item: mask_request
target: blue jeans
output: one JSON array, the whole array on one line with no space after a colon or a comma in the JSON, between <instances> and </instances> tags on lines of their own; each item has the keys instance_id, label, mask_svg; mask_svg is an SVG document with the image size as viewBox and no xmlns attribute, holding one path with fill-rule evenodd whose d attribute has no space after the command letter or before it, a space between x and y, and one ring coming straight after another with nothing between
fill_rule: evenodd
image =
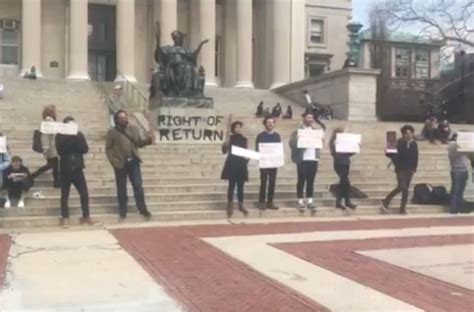
<instances>
[{"instance_id":1,"label":"blue jeans","mask_svg":"<svg viewBox=\"0 0 474 312\"><path fill-rule=\"evenodd\" d=\"M145 203L144 192L142 182L142 177L141 173L140 164L138 160L131 160L121 169L115 169L115 174L117 190L117 195L119 206L119 211L120 217L126 217L128 200L126 182L128 177L132 185L136 204L138 210L142 215L147 213L147 208Z\"/></svg>"},{"instance_id":2,"label":"blue jeans","mask_svg":"<svg viewBox=\"0 0 474 312\"><path fill-rule=\"evenodd\" d=\"M450 197L450 213L456 213L461 212L464 202L463 195L467 184L468 176L468 171L451 171L451 177L452 183Z\"/></svg>"}]
</instances>

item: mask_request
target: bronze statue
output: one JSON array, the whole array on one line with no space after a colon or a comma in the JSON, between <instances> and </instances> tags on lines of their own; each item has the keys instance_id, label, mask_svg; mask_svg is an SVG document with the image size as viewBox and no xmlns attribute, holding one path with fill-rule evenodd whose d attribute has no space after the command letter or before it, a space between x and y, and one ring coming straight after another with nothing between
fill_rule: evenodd
<instances>
[{"instance_id":1,"label":"bronze statue","mask_svg":"<svg viewBox=\"0 0 474 312\"><path fill-rule=\"evenodd\" d=\"M205 80L203 67L196 71L197 59L203 45L209 41L207 39L201 42L196 50L192 50L188 48L184 47L184 41L185 35L179 31L175 31L171 34L174 44L160 47L161 30L159 22L157 20L156 47L154 57L156 62L159 66L158 81L156 75L152 80L152 88L159 84L159 89L164 97L203 97L204 82ZM156 95L156 90L154 90L153 95Z\"/></svg>"}]
</instances>

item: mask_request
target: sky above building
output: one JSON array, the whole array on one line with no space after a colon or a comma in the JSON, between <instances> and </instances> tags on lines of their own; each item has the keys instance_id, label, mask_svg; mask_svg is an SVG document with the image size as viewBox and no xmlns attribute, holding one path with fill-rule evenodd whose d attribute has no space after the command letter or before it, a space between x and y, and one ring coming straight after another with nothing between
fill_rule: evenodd
<instances>
[{"instance_id":1,"label":"sky above building","mask_svg":"<svg viewBox=\"0 0 474 312\"><path fill-rule=\"evenodd\" d=\"M353 19L363 24L365 29L368 25L368 11L372 2L373 3L377 0L352 0L353 14Z\"/></svg>"}]
</instances>

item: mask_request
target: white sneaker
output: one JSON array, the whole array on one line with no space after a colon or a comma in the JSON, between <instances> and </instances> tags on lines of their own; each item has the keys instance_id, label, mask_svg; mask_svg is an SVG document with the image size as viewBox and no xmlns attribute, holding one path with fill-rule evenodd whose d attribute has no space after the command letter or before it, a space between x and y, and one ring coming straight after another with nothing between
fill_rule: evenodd
<instances>
[{"instance_id":1,"label":"white sneaker","mask_svg":"<svg viewBox=\"0 0 474 312\"><path fill-rule=\"evenodd\" d=\"M20 200L18 203L18 206L16 207L20 208L24 208L25 206L24 200Z\"/></svg>"},{"instance_id":2,"label":"white sneaker","mask_svg":"<svg viewBox=\"0 0 474 312\"><path fill-rule=\"evenodd\" d=\"M10 200L6 200L8 201L5 201L4 208L7 208L5 209L10 208L11 208L11 204Z\"/></svg>"}]
</instances>

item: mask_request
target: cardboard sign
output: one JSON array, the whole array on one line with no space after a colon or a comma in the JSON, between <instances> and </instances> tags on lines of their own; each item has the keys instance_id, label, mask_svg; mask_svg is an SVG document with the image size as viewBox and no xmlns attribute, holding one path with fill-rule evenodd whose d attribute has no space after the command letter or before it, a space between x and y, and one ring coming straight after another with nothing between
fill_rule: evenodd
<instances>
[{"instance_id":1,"label":"cardboard sign","mask_svg":"<svg viewBox=\"0 0 474 312\"><path fill-rule=\"evenodd\" d=\"M474 132L463 132L459 131L461 132L457 132L457 143L459 147L458 151L465 152L474 152Z\"/></svg>"},{"instance_id":2,"label":"cardboard sign","mask_svg":"<svg viewBox=\"0 0 474 312\"><path fill-rule=\"evenodd\" d=\"M7 153L7 140L6 136L0 136L0 153Z\"/></svg>"},{"instance_id":3,"label":"cardboard sign","mask_svg":"<svg viewBox=\"0 0 474 312\"><path fill-rule=\"evenodd\" d=\"M394 154L398 153L397 148L397 138L396 131L387 131L386 134L386 150L385 148L386 153L390 154Z\"/></svg>"},{"instance_id":4,"label":"cardboard sign","mask_svg":"<svg viewBox=\"0 0 474 312\"><path fill-rule=\"evenodd\" d=\"M77 135L78 131L78 125L75 123L71 123L51 122L47 122L43 121L41 124L40 132L44 134L56 134L73 135Z\"/></svg>"},{"instance_id":5,"label":"cardboard sign","mask_svg":"<svg viewBox=\"0 0 474 312\"><path fill-rule=\"evenodd\" d=\"M298 129L298 137L297 148L313 148L322 149L323 147L323 141L324 133L322 130L308 129Z\"/></svg>"},{"instance_id":6,"label":"cardboard sign","mask_svg":"<svg viewBox=\"0 0 474 312\"><path fill-rule=\"evenodd\" d=\"M260 154L257 152L239 147L234 145L232 146L231 147L231 154L237 156L251 159L255 160L259 160L260 158Z\"/></svg>"},{"instance_id":7,"label":"cardboard sign","mask_svg":"<svg viewBox=\"0 0 474 312\"><path fill-rule=\"evenodd\" d=\"M259 168L263 169L268 168L279 168L284 166L284 150L283 143L259 143L259 149L260 155Z\"/></svg>"},{"instance_id":8,"label":"cardboard sign","mask_svg":"<svg viewBox=\"0 0 474 312\"><path fill-rule=\"evenodd\" d=\"M192 143L221 144L225 139L225 135L228 125L228 117L217 113L214 109L204 108L168 107L161 107L150 112L149 122L150 126L155 132L157 143L176 143L180 144L187 143Z\"/></svg>"},{"instance_id":9,"label":"cardboard sign","mask_svg":"<svg viewBox=\"0 0 474 312\"><path fill-rule=\"evenodd\" d=\"M336 137L336 152L339 153L360 153L361 136L360 134L344 133L338 133Z\"/></svg>"}]
</instances>

